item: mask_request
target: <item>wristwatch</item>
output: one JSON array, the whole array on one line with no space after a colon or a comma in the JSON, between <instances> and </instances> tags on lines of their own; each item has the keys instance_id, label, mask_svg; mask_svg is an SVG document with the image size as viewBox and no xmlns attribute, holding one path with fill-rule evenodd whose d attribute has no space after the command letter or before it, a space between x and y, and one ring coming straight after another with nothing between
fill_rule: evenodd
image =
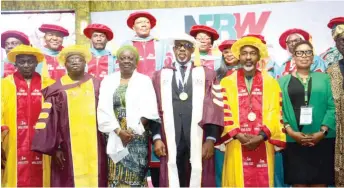
<instances>
[{"instance_id":1,"label":"wristwatch","mask_svg":"<svg viewBox=\"0 0 344 188\"><path fill-rule=\"evenodd\" d=\"M328 131L322 128L320 130L321 134L322 132L326 137L328 133Z\"/></svg>"}]
</instances>

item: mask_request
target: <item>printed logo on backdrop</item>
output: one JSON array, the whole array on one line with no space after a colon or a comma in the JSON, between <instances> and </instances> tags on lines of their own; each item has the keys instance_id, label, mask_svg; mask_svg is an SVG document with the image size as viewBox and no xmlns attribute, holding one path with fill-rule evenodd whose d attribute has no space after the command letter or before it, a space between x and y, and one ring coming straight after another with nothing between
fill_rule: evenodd
<instances>
[{"instance_id":1,"label":"printed logo on backdrop","mask_svg":"<svg viewBox=\"0 0 344 188\"><path fill-rule=\"evenodd\" d=\"M185 31L187 33L189 33L192 26L198 24L207 25L212 27L217 30L220 35L220 40L230 39L234 40L241 37L246 34L250 33L257 34L261 34L263 31L270 16L271 11L264 11L260 13L256 12L249 12L245 14L240 13L226 14L202 14L197 17L190 15L184 15Z\"/></svg>"}]
</instances>

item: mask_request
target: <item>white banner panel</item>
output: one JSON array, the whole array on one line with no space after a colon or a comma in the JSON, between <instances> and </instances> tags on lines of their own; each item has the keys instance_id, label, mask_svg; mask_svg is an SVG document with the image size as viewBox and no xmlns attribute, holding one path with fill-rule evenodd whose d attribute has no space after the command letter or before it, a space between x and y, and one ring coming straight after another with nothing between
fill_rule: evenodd
<instances>
[{"instance_id":1,"label":"white banner panel","mask_svg":"<svg viewBox=\"0 0 344 188\"><path fill-rule=\"evenodd\" d=\"M157 20L157 25L152 31L152 35L158 38L162 38L174 35L181 32L188 32L193 24L205 24L214 28L220 33L220 39L216 42L217 44L227 39L236 39L248 33L261 34L265 37L269 47L270 57L280 63L286 59L288 55L280 46L278 41L282 32L292 28L300 28L309 32L312 36L312 41L315 47L316 53L319 54L334 44L331 35L331 31L327 26L328 21L335 17L344 16L343 11L344 1L333 1L329 2L315 1L305 1L301 2L295 2L251 5L211 7L187 8L152 9L146 10L155 16ZM137 10L128 10L126 11L92 12L91 17L92 23L100 23L108 25L114 32L115 37L108 47L112 50L136 34L127 26L126 21L129 14Z\"/></svg>"}]
</instances>

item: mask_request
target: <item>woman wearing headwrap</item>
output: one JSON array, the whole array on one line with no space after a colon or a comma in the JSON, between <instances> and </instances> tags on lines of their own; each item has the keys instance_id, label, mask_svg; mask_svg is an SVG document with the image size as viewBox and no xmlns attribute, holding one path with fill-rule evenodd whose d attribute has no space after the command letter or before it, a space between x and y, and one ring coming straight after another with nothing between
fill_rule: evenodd
<instances>
[{"instance_id":1,"label":"woman wearing headwrap","mask_svg":"<svg viewBox=\"0 0 344 188\"><path fill-rule=\"evenodd\" d=\"M342 54L339 52L336 46L335 46L328 49L323 53L319 56L325 61L327 67L328 67L332 64L337 62L343 58ZM343 32L344 32L344 17L337 17L330 20L330 21L327 26L331 29L333 39L336 43L336 36L337 36Z\"/></svg>"},{"instance_id":2,"label":"woman wearing headwrap","mask_svg":"<svg viewBox=\"0 0 344 188\"><path fill-rule=\"evenodd\" d=\"M114 73L104 78L101 84L97 115L99 126L99 130L104 133L108 134L107 149L107 153L109 157L108 164L108 183L109 187L137 186L141 187L146 185L146 176L148 148L148 124L154 134L154 127L160 126L157 105L156 95L151 81L149 77L137 72L136 68L139 61L139 54L136 48L130 45L124 45L117 52L117 60L120 71Z\"/></svg>"},{"instance_id":3,"label":"woman wearing headwrap","mask_svg":"<svg viewBox=\"0 0 344 188\"><path fill-rule=\"evenodd\" d=\"M342 58L338 61L333 63L328 69L327 72L331 79L331 81L333 96L336 108L336 125L337 123L336 129L337 133L336 137L335 154L335 178L336 176L335 182L337 187L344 187L344 79L344 61L343 57L344 53L344 25L338 25L333 33L333 37L335 41L337 50L340 54Z\"/></svg>"}]
</instances>

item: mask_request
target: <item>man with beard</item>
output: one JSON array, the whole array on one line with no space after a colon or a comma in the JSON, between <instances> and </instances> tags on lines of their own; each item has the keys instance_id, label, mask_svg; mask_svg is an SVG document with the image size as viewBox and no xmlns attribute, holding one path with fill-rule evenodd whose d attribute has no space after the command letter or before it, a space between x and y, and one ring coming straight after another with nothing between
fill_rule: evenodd
<instances>
[{"instance_id":1,"label":"man with beard","mask_svg":"<svg viewBox=\"0 0 344 188\"><path fill-rule=\"evenodd\" d=\"M21 44L30 45L30 43L29 39L27 35L19 31L11 30L10 30L1 34L1 47L6 50L6 54L8 54L10 50ZM1 77L5 77L9 75L14 73L16 70L14 65L13 64L13 63L8 62L8 59L6 58L4 59L2 59L1 68Z\"/></svg>"},{"instance_id":2,"label":"man with beard","mask_svg":"<svg viewBox=\"0 0 344 188\"><path fill-rule=\"evenodd\" d=\"M60 26L51 24L42 24L39 29L41 32L45 33L44 38L45 44L46 44L42 50L44 54L46 60L42 63L42 67L38 67L36 70L44 77L42 78L48 77L52 79L57 80L63 76L66 72L65 68L59 64L58 59L57 61L57 56L63 48L62 43L63 45L63 38L69 36L69 31L64 28Z\"/></svg>"},{"instance_id":3,"label":"man with beard","mask_svg":"<svg viewBox=\"0 0 344 188\"><path fill-rule=\"evenodd\" d=\"M216 84L216 72L203 66L196 66L201 62L195 62L191 60L191 56L195 49L196 40L191 36L184 34L172 39L174 55L176 59L171 66L167 66L154 74L153 81L154 88L157 95L158 107L159 114L162 121L161 129L153 132L153 136L155 152L160 158L160 187L215 187L214 144L219 137L223 122L221 87Z\"/></svg>"},{"instance_id":4,"label":"man with beard","mask_svg":"<svg viewBox=\"0 0 344 188\"><path fill-rule=\"evenodd\" d=\"M91 76L85 72L86 62L90 62L92 56L88 49L79 45L73 45L63 49L58 56L58 62L66 67L68 74L62 77L54 84L48 87L42 91L45 100L37 123L35 127L35 137L34 135L31 150L52 156L51 171L51 187L107 187L107 177L106 172L107 160L105 150L105 145L103 136L98 130L96 118L96 111L98 100L100 81Z\"/></svg>"},{"instance_id":5,"label":"man with beard","mask_svg":"<svg viewBox=\"0 0 344 188\"><path fill-rule=\"evenodd\" d=\"M233 54L240 62L242 68L221 80L221 85L223 89L224 130L220 141L226 143L225 158L223 168L222 187L274 187L274 158L275 148L279 149L285 146L286 135L281 131L283 127L281 114L282 112L282 104L281 91L276 80L265 71L258 71L257 64L260 59L268 57L267 47L260 39L253 37L244 37L234 43L231 49Z\"/></svg>"},{"instance_id":6,"label":"man with beard","mask_svg":"<svg viewBox=\"0 0 344 188\"><path fill-rule=\"evenodd\" d=\"M90 24L83 31L85 36L91 40L92 46L91 50L92 56L92 60L87 65L87 72L91 75L101 80L103 79L105 75L111 74L114 70L115 69L114 64L114 59L110 51L109 51L105 49L107 42L112 40L113 38L113 33L111 29L105 25L101 24Z\"/></svg>"},{"instance_id":7,"label":"man with beard","mask_svg":"<svg viewBox=\"0 0 344 188\"><path fill-rule=\"evenodd\" d=\"M42 95L41 91L45 86L41 80L41 77L35 70L38 63L43 61L44 56L40 50L26 45L20 45L12 49L8 54L8 61L14 63L17 71L2 80L1 97L1 132L2 140L1 144L2 166L2 187L44 187L49 186L50 176L50 161L48 157L30 150L31 145L34 133L34 127L39 117L42 104ZM50 84L53 82L50 79Z\"/></svg>"},{"instance_id":8,"label":"man with beard","mask_svg":"<svg viewBox=\"0 0 344 188\"><path fill-rule=\"evenodd\" d=\"M286 31L280 36L279 41L280 44L283 49L287 50L289 54L293 54L294 52L294 48L295 44L303 40L307 40L307 41L311 40L311 37L309 33L301 29L299 29L293 28L295 29L290 29ZM283 63L279 68L277 64L275 64L274 70L276 78L279 78L283 76L291 73L295 71L296 68L295 63L291 56L290 56L287 61ZM312 63L311 70L313 72L325 72L326 68L325 63L319 56L314 56L313 65Z\"/></svg>"},{"instance_id":9,"label":"man with beard","mask_svg":"<svg viewBox=\"0 0 344 188\"><path fill-rule=\"evenodd\" d=\"M135 12L129 15L127 22L128 27L134 30L136 34L130 41L126 42L126 44L131 44L137 48L140 56L140 60L137 66L137 71L150 77L151 79L154 72L160 70L163 66L163 59L165 55L165 47L161 41L155 38L150 34L151 30L155 27L157 21L155 17L148 12L138 11L140 12Z\"/></svg>"},{"instance_id":10,"label":"man with beard","mask_svg":"<svg viewBox=\"0 0 344 188\"><path fill-rule=\"evenodd\" d=\"M200 49L201 59L201 64L212 70L216 70L220 67L221 61L221 53L217 48L213 48L214 41L218 39L219 35L216 30L208 26L202 25L193 25L190 31L190 35L194 37L200 44L199 51Z\"/></svg>"}]
</instances>

